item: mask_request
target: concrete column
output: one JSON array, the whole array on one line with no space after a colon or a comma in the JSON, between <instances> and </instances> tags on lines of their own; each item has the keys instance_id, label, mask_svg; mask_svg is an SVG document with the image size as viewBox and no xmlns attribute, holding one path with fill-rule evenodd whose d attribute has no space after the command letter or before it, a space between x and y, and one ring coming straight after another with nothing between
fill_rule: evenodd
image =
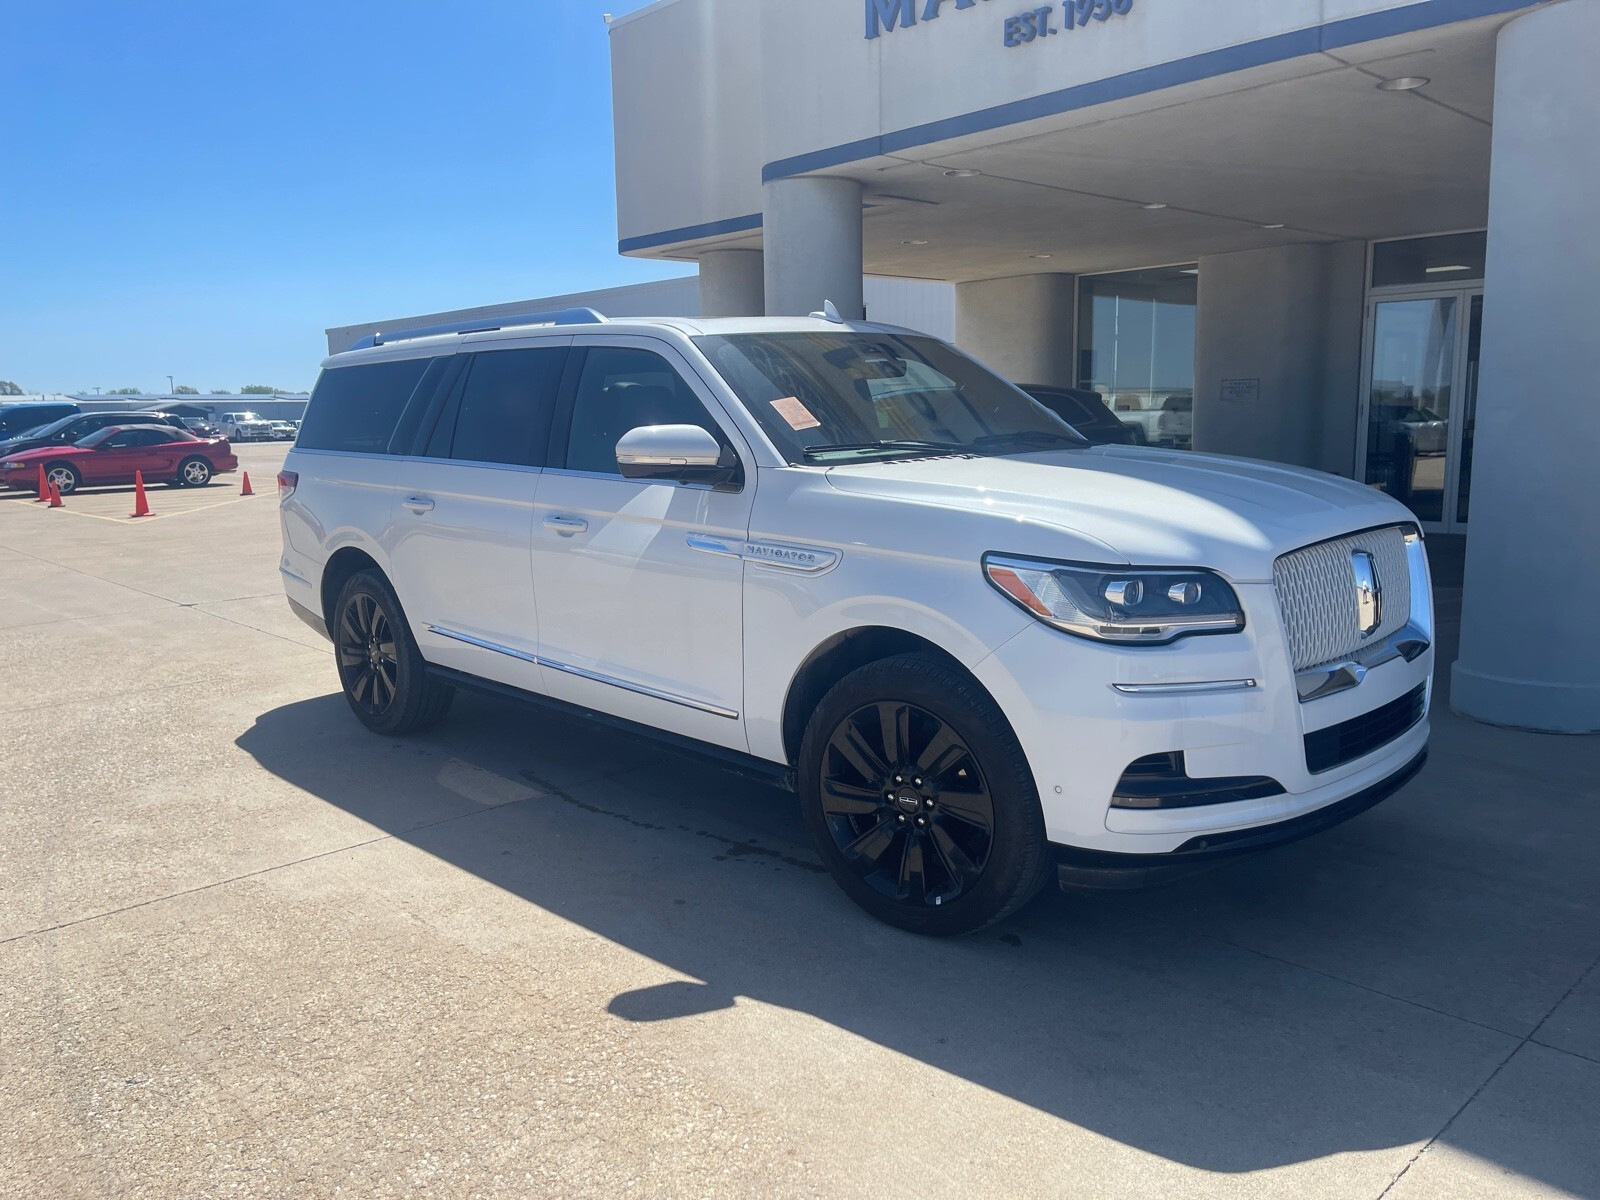
<instances>
[{"instance_id":1,"label":"concrete column","mask_svg":"<svg viewBox=\"0 0 1600 1200\"><path fill-rule=\"evenodd\" d=\"M1364 242L1300 244L1205 257L1200 260L1196 333L1194 428L1196 450L1275 460L1348 475L1353 472L1359 397L1365 258Z\"/></svg>"},{"instance_id":2,"label":"concrete column","mask_svg":"<svg viewBox=\"0 0 1600 1200\"><path fill-rule=\"evenodd\" d=\"M1045 273L963 283L955 287L955 341L962 349L1016 383L1076 387L1073 362L1076 275Z\"/></svg>"},{"instance_id":3,"label":"concrete column","mask_svg":"<svg viewBox=\"0 0 1600 1200\"><path fill-rule=\"evenodd\" d=\"M763 252L759 250L732 249L706 251L699 257L699 281L702 317L730 317L761 316L765 313Z\"/></svg>"},{"instance_id":4,"label":"concrete column","mask_svg":"<svg viewBox=\"0 0 1600 1200\"><path fill-rule=\"evenodd\" d=\"M864 317L862 218L863 185L853 180L828 177L804 177L771 181L764 185L763 226L765 261L765 310L768 315L794 316L822 310L825 301L831 300L845 320L860 320Z\"/></svg>"},{"instance_id":5,"label":"concrete column","mask_svg":"<svg viewBox=\"0 0 1600 1200\"><path fill-rule=\"evenodd\" d=\"M1600 0L1565 0L1511 21L1498 36L1482 357L1478 395L1460 659L1453 668L1451 704L1470 716L1499 724L1549 731L1600 731L1600 404L1597 400L1596 286L1600 276L1600 240L1593 235L1595 197L1600 194L1600 141L1594 130L1600 84L1592 59L1600 41Z\"/></svg>"}]
</instances>

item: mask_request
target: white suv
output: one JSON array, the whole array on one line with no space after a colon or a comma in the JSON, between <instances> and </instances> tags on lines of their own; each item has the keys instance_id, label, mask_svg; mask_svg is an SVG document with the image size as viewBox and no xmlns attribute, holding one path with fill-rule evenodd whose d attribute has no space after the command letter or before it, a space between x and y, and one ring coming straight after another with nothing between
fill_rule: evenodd
<instances>
[{"instance_id":1,"label":"white suv","mask_svg":"<svg viewBox=\"0 0 1600 1200\"><path fill-rule=\"evenodd\" d=\"M295 612L335 642L338 673L355 716L387 736L439 720L462 685L582 710L765 772L796 789L819 852L845 891L872 914L907 929L948 935L977 929L1018 907L1052 874L1065 886L1123 886L1156 880L1317 831L1374 805L1414 776L1425 759L1433 657L1431 587L1420 534L1409 511L1379 492L1342 478L1261 462L1085 442L1056 416L946 343L905 330L825 319L617 320L583 310L377 337L327 360L280 481L284 585Z\"/></svg>"}]
</instances>

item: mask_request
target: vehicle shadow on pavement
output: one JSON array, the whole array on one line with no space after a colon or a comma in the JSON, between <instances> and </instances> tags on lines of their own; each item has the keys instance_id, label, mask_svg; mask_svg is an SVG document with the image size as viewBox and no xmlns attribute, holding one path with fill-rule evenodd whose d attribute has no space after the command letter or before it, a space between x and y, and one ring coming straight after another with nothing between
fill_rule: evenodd
<instances>
[{"instance_id":1,"label":"vehicle shadow on pavement","mask_svg":"<svg viewBox=\"0 0 1600 1200\"><path fill-rule=\"evenodd\" d=\"M634 737L546 711L464 694L442 727L404 742L367 734L335 693L264 712L237 743L273 774L452 865L690 978L615 995L606 1011L623 1022L658 1022L726 1009L744 997L809 1015L1109 1138L1207 1171L1244 1172L1353 1151L1409 1145L1434 1137L1516 1046L1519 1038L1233 942L1184 920L1220 905L1280 904L1292 909L1339 908L1338 870L1306 870L1365 853L1384 836L1380 825L1357 822L1275 865L1273 856L1186 882L1157 896L1047 894L1009 921L971 938L937 942L878 925L840 894L810 848L794 796L673 755ZM1514 1169L1539 1176L1542 1164L1516 1162Z\"/></svg>"}]
</instances>

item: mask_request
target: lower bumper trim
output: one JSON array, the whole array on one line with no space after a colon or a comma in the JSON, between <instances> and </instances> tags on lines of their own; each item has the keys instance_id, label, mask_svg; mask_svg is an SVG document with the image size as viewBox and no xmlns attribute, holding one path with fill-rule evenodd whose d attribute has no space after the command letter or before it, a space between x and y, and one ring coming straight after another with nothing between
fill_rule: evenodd
<instances>
[{"instance_id":1,"label":"lower bumper trim","mask_svg":"<svg viewBox=\"0 0 1600 1200\"><path fill-rule=\"evenodd\" d=\"M331 641L332 640L322 617L290 598L288 602L292 612L307 625L323 637Z\"/></svg>"},{"instance_id":2,"label":"lower bumper trim","mask_svg":"<svg viewBox=\"0 0 1600 1200\"><path fill-rule=\"evenodd\" d=\"M1387 778L1340 801L1287 820L1268 825L1194 837L1169 853L1145 855L1113 853L1052 844L1059 885L1066 890L1127 890L1171 882L1208 869L1236 857L1268 850L1321 832L1353 818L1382 802L1418 775L1428 759L1426 747L1409 762Z\"/></svg>"}]
</instances>

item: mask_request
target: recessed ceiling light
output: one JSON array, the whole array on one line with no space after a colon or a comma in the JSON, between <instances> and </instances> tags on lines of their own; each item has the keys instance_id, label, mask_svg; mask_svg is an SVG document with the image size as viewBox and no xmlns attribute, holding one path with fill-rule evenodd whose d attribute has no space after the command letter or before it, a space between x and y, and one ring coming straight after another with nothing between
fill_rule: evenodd
<instances>
[{"instance_id":1,"label":"recessed ceiling light","mask_svg":"<svg viewBox=\"0 0 1600 1200\"><path fill-rule=\"evenodd\" d=\"M1048 259L1052 258L1052 254L1048 253L1035 253L1028 256L1033 259Z\"/></svg>"},{"instance_id":2,"label":"recessed ceiling light","mask_svg":"<svg viewBox=\"0 0 1600 1200\"><path fill-rule=\"evenodd\" d=\"M909 240L903 240L901 244L909 246L924 246L930 243L924 239L911 239Z\"/></svg>"},{"instance_id":3,"label":"recessed ceiling light","mask_svg":"<svg viewBox=\"0 0 1600 1200\"><path fill-rule=\"evenodd\" d=\"M1425 273L1430 274L1437 274L1463 272L1471 270L1471 267L1467 265L1444 265L1440 266L1432 266L1425 268Z\"/></svg>"},{"instance_id":4,"label":"recessed ceiling light","mask_svg":"<svg viewBox=\"0 0 1600 1200\"><path fill-rule=\"evenodd\" d=\"M1402 92L1420 89L1431 82L1429 78L1423 77L1398 77L1384 80L1376 85L1379 90L1389 92Z\"/></svg>"},{"instance_id":5,"label":"recessed ceiling light","mask_svg":"<svg viewBox=\"0 0 1600 1200\"><path fill-rule=\"evenodd\" d=\"M1163 210L1169 207L1168 204L1156 202L1157 203L1145 203L1140 206L1143 210L1150 211L1154 211Z\"/></svg>"},{"instance_id":6,"label":"recessed ceiling light","mask_svg":"<svg viewBox=\"0 0 1600 1200\"><path fill-rule=\"evenodd\" d=\"M969 178L981 175L981 171L974 169L950 169L943 172L946 177L957 178Z\"/></svg>"},{"instance_id":7,"label":"recessed ceiling light","mask_svg":"<svg viewBox=\"0 0 1600 1200\"><path fill-rule=\"evenodd\" d=\"M1261 228L1265 230L1276 230L1285 228L1285 223L1269 223L1267 224L1262 224Z\"/></svg>"}]
</instances>

